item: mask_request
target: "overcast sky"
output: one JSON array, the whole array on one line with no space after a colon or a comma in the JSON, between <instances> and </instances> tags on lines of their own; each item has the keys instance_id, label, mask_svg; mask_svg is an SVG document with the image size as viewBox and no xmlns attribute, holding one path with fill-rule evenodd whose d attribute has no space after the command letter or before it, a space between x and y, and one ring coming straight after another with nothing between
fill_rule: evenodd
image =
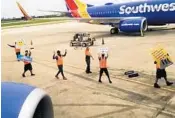
<instances>
[{"instance_id":1,"label":"overcast sky","mask_svg":"<svg viewBox=\"0 0 175 118\"><path fill-rule=\"evenodd\" d=\"M16 1L18 1L30 16L34 16L50 14L54 14L55 13L51 13L38 11L39 9L44 10L66 10L65 4L64 0L1 0L1 18L6 18L21 17L22 15L22 14L17 6ZM118 1L123 1L121 0L80 0L83 1L89 4L100 5L111 2L116 3Z\"/></svg>"}]
</instances>

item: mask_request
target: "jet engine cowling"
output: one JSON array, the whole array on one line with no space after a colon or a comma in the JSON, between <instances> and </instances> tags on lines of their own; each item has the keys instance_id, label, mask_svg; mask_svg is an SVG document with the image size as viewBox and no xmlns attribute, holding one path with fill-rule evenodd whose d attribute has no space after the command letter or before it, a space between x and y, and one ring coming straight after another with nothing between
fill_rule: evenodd
<instances>
[{"instance_id":1,"label":"jet engine cowling","mask_svg":"<svg viewBox=\"0 0 175 118\"><path fill-rule=\"evenodd\" d=\"M119 29L121 32L130 33L134 33L146 31L148 26L147 27L147 22L146 18L131 18L129 19L125 19L120 21L119 25Z\"/></svg>"},{"instance_id":2,"label":"jet engine cowling","mask_svg":"<svg viewBox=\"0 0 175 118\"><path fill-rule=\"evenodd\" d=\"M2 118L52 118L54 117L53 112L53 108L51 99L42 89L36 88L35 87L24 84L15 83L11 82L2 82L1 85L2 86L1 91L1 112Z\"/></svg>"}]
</instances>

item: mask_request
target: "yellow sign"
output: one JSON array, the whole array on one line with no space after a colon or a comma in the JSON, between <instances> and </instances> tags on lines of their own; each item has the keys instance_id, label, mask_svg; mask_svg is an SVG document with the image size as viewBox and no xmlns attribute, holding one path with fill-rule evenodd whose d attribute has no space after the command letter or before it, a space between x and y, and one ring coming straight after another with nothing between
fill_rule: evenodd
<instances>
[{"instance_id":1,"label":"yellow sign","mask_svg":"<svg viewBox=\"0 0 175 118\"><path fill-rule=\"evenodd\" d=\"M157 63L159 65L160 69L163 69L173 64L173 62L169 55L165 49L159 46L155 48L154 48L151 53L154 59Z\"/></svg>"},{"instance_id":2,"label":"yellow sign","mask_svg":"<svg viewBox=\"0 0 175 118\"><path fill-rule=\"evenodd\" d=\"M25 45L24 40L20 40L16 41L16 45L15 43L16 48L20 49Z\"/></svg>"},{"instance_id":3,"label":"yellow sign","mask_svg":"<svg viewBox=\"0 0 175 118\"><path fill-rule=\"evenodd\" d=\"M23 47L24 43L23 41L19 41L18 40L17 45L21 47L22 45Z\"/></svg>"}]
</instances>

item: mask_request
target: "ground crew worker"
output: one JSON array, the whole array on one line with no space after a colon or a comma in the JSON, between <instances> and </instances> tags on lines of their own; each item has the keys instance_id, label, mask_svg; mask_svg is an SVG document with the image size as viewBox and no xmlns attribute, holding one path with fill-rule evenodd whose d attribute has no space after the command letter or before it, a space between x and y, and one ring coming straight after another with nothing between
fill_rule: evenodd
<instances>
[{"instance_id":1,"label":"ground crew worker","mask_svg":"<svg viewBox=\"0 0 175 118\"><path fill-rule=\"evenodd\" d=\"M63 55L61 55L61 53L58 49L57 54L57 55L56 57L54 52L53 59L56 59L57 65L59 70L55 76L58 80L59 79L58 75L60 74L58 73L61 73L63 78L63 80L67 80L68 79L64 76L63 67L63 57L65 57L67 53L67 50L65 50L65 54Z\"/></svg>"},{"instance_id":2,"label":"ground crew worker","mask_svg":"<svg viewBox=\"0 0 175 118\"><path fill-rule=\"evenodd\" d=\"M31 76L35 76L35 74L33 74L32 69L32 67L31 62L25 61L24 62L24 71L22 75L23 77L27 77L25 75L26 71L28 71L29 70L31 74ZM25 56L29 58L31 57L31 51L26 50L25 52Z\"/></svg>"},{"instance_id":3,"label":"ground crew worker","mask_svg":"<svg viewBox=\"0 0 175 118\"><path fill-rule=\"evenodd\" d=\"M156 79L154 85L155 88L160 88L160 86L158 84L158 80L162 78L163 77L165 79L167 86L171 86L173 83L168 81L167 78L166 70L164 69L160 69L160 65L158 65L158 64L155 60L154 64L156 64Z\"/></svg>"},{"instance_id":4,"label":"ground crew worker","mask_svg":"<svg viewBox=\"0 0 175 118\"><path fill-rule=\"evenodd\" d=\"M107 76L110 84L111 83L113 82L110 80L110 78L107 67L107 63L108 53L106 57L105 58L105 54L103 53L100 55L99 55L98 59L99 57L100 71L99 78L99 82L102 83L101 78L104 71Z\"/></svg>"},{"instance_id":5,"label":"ground crew worker","mask_svg":"<svg viewBox=\"0 0 175 118\"><path fill-rule=\"evenodd\" d=\"M94 59L91 54L89 50L90 50L88 46L85 51L85 60L87 65L86 70L87 75L88 74L93 72L90 71L90 58Z\"/></svg>"},{"instance_id":6,"label":"ground crew worker","mask_svg":"<svg viewBox=\"0 0 175 118\"><path fill-rule=\"evenodd\" d=\"M18 57L20 54L21 49L19 48L17 48L16 43L15 41L15 45L11 45L7 44L9 46L13 48L15 48L15 51L18 62L19 61L21 60L18 60Z\"/></svg>"}]
</instances>

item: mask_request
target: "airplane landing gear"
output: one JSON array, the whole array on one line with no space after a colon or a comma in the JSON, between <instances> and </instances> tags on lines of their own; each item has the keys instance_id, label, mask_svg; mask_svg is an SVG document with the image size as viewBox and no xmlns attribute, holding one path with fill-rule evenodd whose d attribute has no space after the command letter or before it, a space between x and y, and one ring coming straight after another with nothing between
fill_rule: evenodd
<instances>
[{"instance_id":1,"label":"airplane landing gear","mask_svg":"<svg viewBox=\"0 0 175 118\"><path fill-rule=\"evenodd\" d=\"M110 33L113 34L118 34L119 31L118 28L111 28Z\"/></svg>"}]
</instances>

